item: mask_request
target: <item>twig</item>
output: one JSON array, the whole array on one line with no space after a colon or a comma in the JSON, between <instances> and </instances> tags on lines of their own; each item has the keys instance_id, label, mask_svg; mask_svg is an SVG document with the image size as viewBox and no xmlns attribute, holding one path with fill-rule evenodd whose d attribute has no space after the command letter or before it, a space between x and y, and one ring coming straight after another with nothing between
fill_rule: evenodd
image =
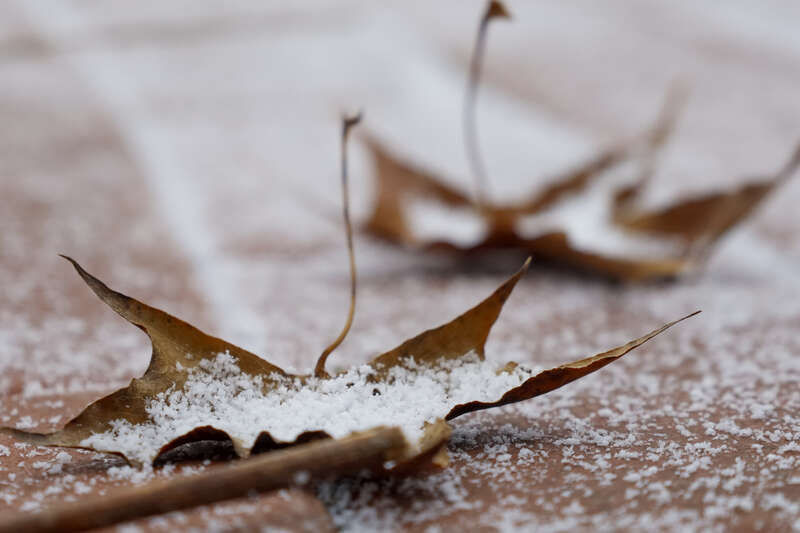
<instances>
[{"instance_id":1,"label":"twig","mask_svg":"<svg viewBox=\"0 0 800 533\"><path fill-rule=\"evenodd\" d=\"M402 451L406 444L403 434L398 428L380 428L339 440L325 440L267 453L188 477L152 482L142 486L120 490L109 495L87 501L56 506L35 514L19 514L0 524L0 533L73 532L108 526L122 522L210 503L246 496L255 491L263 492L291 485L296 474L303 472L311 479L345 474L379 466Z\"/></svg>"}]
</instances>

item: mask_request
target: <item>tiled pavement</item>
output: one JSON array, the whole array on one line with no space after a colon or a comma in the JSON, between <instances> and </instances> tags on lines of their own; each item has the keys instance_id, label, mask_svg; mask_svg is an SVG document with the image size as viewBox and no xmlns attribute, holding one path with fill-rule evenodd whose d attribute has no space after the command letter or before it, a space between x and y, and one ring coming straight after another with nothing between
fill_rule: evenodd
<instances>
[{"instance_id":1,"label":"tiled pavement","mask_svg":"<svg viewBox=\"0 0 800 533\"><path fill-rule=\"evenodd\" d=\"M346 312L347 270L338 214L337 120L341 109L364 107L367 128L413 160L463 184L468 174L460 142L460 98L479 2L408 2L392 7L359 2L260 3L228 2L2 1L0 9L0 424L55 429L89 402L145 370L149 351L145 337L100 304L56 254L69 253L110 284L280 364L305 371L337 331ZM144 530L165 531L192 526L215 530L267 527L318 531L324 528L417 530L545 528L549 530L666 529L789 530L800 527L800 241L796 208L800 187L796 178L765 205L751 222L726 239L704 272L676 284L625 288L555 272L534 271L520 284L489 341L489 357L548 365L605 349L698 307L704 314L579 384L521 405L466 417L456 423L449 470L386 484L353 480L322 485L312 494L290 491L135 524ZM653 184L651 203L736 182L777 168L800 138L800 8L793 0L717 4L573 0L511 3L516 21L492 27L479 113L483 146L497 198L518 194L611 142L632 135L652 119L666 86L678 77L691 87L691 100ZM356 244L361 280L356 325L332 364L352 364L453 316L486 295L513 266L458 270L443 261L402 253L359 234ZM96 454L22 448L0 436L0 515L66 500L97 497L108 488L174 472L139 473ZM363 220L371 202L370 160L356 142L351 179L355 217ZM203 465L176 468L188 474Z\"/></svg>"}]
</instances>

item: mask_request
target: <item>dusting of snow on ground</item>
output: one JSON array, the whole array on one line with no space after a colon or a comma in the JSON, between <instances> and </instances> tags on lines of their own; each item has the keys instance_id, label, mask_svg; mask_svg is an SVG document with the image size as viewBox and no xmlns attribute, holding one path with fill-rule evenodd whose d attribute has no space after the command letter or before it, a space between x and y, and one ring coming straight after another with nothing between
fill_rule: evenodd
<instances>
[{"instance_id":1,"label":"dusting of snow on ground","mask_svg":"<svg viewBox=\"0 0 800 533\"><path fill-rule=\"evenodd\" d=\"M80 445L100 450L118 451L141 462L151 462L165 444L199 427L211 426L227 433L246 449L251 449L260 433L266 431L277 442L293 442L301 433L322 430L335 439L380 426L396 426L401 428L410 444L416 448L421 438L426 424L445 417L454 406L472 401L498 401L505 392L522 384L533 372L529 369L519 366L510 371L499 372L496 363L482 361L474 353L457 360L448 360L435 367L419 365L411 359L402 367L391 367L385 379L374 383L375 369L368 365L359 366L329 379L310 378L306 381L272 375L265 390L265 380L260 376L251 376L241 371L232 356L224 353L211 360L204 360L189 371L189 376L183 388L160 393L146 407L151 422L134 425L124 419L112 421L113 430L87 437Z\"/></svg>"},{"instance_id":2,"label":"dusting of snow on ground","mask_svg":"<svg viewBox=\"0 0 800 533\"><path fill-rule=\"evenodd\" d=\"M151 350L147 338L97 301L55 253L68 253L114 287L255 353L274 353L278 366L307 370L342 324L349 292L340 214L338 169L340 110L355 105L365 109L364 128L376 131L389 148L468 192L472 183L462 144L461 98L480 5L454 1L386 3L316 1L314 11L281 2L164 2L132 3L9 0L0 4L0 108L5 126L0 133L0 424L55 431L87 405L145 372ZM549 367L612 347L698 308L704 313L576 384L527 402L453 420L450 467L434 474L388 481L344 480L324 484L316 492L346 531L598 531L800 531L800 241L797 228L800 181L796 175L718 246L704 272L665 286L610 287L594 280L532 270L517 286L487 344L488 357ZM644 200L652 207L768 174L781 165L800 137L800 4L795 0L704 2L542 0L511 3L515 21L491 28L477 115L494 202L517 201L563 170L652 123L667 86L678 77L691 85L690 100ZM360 298L354 327L332 363L348 368L470 308L520 264L478 271L400 251L356 235ZM120 459L86 451L37 448L0 435L0 514L34 510L56 503L101 497L117 488L214 466L131 469ZM350 150L353 222L364 221L372 202L371 162L355 134ZM198 530L222 529L258 508L248 501L241 507L207 506ZM628 245L591 226L571 231L591 250L626 250ZM188 511L125 526L127 531L187 530Z\"/></svg>"}]
</instances>

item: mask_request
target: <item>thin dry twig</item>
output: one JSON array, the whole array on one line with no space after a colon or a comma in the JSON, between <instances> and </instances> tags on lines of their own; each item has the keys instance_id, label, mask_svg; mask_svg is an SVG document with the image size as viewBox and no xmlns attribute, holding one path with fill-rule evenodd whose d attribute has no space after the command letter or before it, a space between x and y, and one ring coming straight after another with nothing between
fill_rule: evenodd
<instances>
[{"instance_id":1,"label":"thin dry twig","mask_svg":"<svg viewBox=\"0 0 800 533\"><path fill-rule=\"evenodd\" d=\"M309 480L359 472L364 469L378 468L405 449L406 442L401 430L397 428L379 428L340 440L328 439L273 452L215 468L199 474L181 478L152 482L142 486L122 490L100 498L58 506L33 514L20 514L0 523L0 533L17 533L74 532L113 525L118 523L197 506L247 496L254 491L265 492L290 485L300 472Z\"/></svg>"}]
</instances>

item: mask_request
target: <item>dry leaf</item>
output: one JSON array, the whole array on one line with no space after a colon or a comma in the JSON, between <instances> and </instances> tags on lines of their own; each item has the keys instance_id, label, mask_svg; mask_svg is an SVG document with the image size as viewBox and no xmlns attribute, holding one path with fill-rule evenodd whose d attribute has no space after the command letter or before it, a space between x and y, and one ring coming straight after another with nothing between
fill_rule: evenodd
<instances>
[{"instance_id":1,"label":"dry leaf","mask_svg":"<svg viewBox=\"0 0 800 533\"><path fill-rule=\"evenodd\" d=\"M485 359L484 348L491 328L530 261L485 300L445 325L426 331L367 363L332 376L325 371L326 360L351 328L355 306L356 273L348 211L345 145L350 128L358 121L358 117L343 121L342 184L344 216L350 261L352 289L349 313L341 334L320 356L313 375L293 375L251 353L200 331L180 319L113 290L83 269L76 261L67 257L86 284L106 304L132 324L143 330L152 341L152 359L145 373L125 387L93 403L59 431L43 435L3 427L2 431L38 445L78 447L123 455L132 463L148 463L181 444L204 440L230 440L239 457L322 438L342 438L382 426L400 427L408 444L393 457L393 470L415 469L429 463L446 464L444 446L451 431L446 421L471 411L522 401L552 390L592 372L613 361L678 322L672 322L622 346L603 353L538 373L513 362L499 368Z\"/></svg>"},{"instance_id":2,"label":"dry leaf","mask_svg":"<svg viewBox=\"0 0 800 533\"><path fill-rule=\"evenodd\" d=\"M714 243L726 232L731 229L749 215L771 191L789 179L800 165L800 146L798 146L788 161L774 176L746 183L732 190L718 192L695 198L691 198L662 209L651 211L640 209L636 206L636 202L643 189L642 185L625 190L615 198L614 221L621 226L630 230L655 235L676 236L682 239L690 246L708 247Z\"/></svg>"},{"instance_id":3,"label":"dry leaf","mask_svg":"<svg viewBox=\"0 0 800 533\"><path fill-rule=\"evenodd\" d=\"M149 462L178 445L201 440L231 440L239 456L323 437L339 438L382 425L399 425L410 442L399 463L437 456L450 433L444 422L468 412L521 401L550 391L607 365L677 322L673 322L610 351L535 374L531 370L515 363L498 368L484 360L484 347L488 334L510 293L526 269L527 264L481 303L447 324L422 333L364 365L335 376L292 375L249 352L204 333L177 318L112 290L68 258L95 294L121 316L147 333L154 347L151 362L143 377L132 380L131 385L93 403L60 431L41 435L7 428L3 431L35 444L89 448L98 451L120 453L133 462Z\"/></svg>"},{"instance_id":4,"label":"dry leaf","mask_svg":"<svg viewBox=\"0 0 800 533\"><path fill-rule=\"evenodd\" d=\"M500 13L507 18L507 11L495 0L487 7L479 27L465 103L464 124L466 150L474 176L476 192L474 199L427 172L395 155L375 138L367 138L366 143L374 159L377 184L373 210L366 226L369 232L391 242L422 250L444 250L467 256L477 253L511 249L535 256L537 261L561 264L622 281L632 281L674 277L697 266L717 240L727 231L746 218L772 190L789 178L800 164L800 146L786 165L773 177L744 184L737 189L685 200L662 210L650 211L640 208L638 200L653 171L655 161L671 132L683 91L672 91L655 126L640 138L604 152L592 160L556 178L542 190L515 204L499 205L490 200L487 193L488 181L476 140L474 109L488 23ZM617 172L625 166L633 170L633 175Z\"/></svg>"}]
</instances>

